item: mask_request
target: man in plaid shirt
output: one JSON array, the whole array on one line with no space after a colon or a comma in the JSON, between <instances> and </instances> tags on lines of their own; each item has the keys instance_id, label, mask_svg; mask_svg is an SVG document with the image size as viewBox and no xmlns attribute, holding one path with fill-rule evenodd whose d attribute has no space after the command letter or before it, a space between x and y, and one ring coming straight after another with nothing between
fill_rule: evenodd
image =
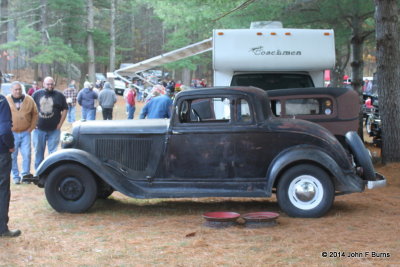
<instances>
[{"instance_id":1,"label":"man in plaid shirt","mask_svg":"<svg viewBox=\"0 0 400 267\"><path fill-rule=\"evenodd\" d=\"M75 122L76 114L76 109L77 95L77 91L75 88L75 82L73 79L69 85L67 89L63 90L65 91L63 92L67 102L68 106L67 121L71 123Z\"/></svg>"}]
</instances>

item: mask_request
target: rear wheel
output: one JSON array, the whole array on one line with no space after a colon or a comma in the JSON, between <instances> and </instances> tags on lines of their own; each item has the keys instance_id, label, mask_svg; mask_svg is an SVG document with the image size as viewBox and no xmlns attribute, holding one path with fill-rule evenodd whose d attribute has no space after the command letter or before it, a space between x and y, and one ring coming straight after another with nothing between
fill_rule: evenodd
<instances>
[{"instance_id":1,"label":"rear wheel","mask_svg":"<svg viewBox=\"0 0 400 267\"><path fill-rule=\"evenodd\" d=\"M49 203L56 211L61 212L80 213L89 209L95 202L97 195L97 184L91 172L86 168L76 164L64 164L52 170L47 179L45 185L45 194Z\"/></svg>"},{"instance_id":2,"label":"rear wheel","mask_svg":"<svg viewBox=\"0 0 400 267\"><path fill-rule=\"evenodd\" d=\"M280 179L277 188L277 197L280 208L288 215L294 217L304 217L313 218L322 216L331 208L334 198L334 187L330 178L326 172L320 168L309 164L301 164L291 168L284 173Z\"/></svg>"}]
</instances>

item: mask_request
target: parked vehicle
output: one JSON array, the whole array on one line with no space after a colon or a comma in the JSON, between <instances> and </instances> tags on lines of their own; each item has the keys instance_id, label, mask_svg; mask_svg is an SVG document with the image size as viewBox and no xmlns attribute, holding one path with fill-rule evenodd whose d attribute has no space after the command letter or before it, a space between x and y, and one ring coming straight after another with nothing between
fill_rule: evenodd
<instances>
[{"instance_id":1,"label":"parked vehicle","mask_svg":"<svg viewBox=\"0 0 400 267\"><path fill-rule=\"evenodd\" d=\"M122 80L118 77L117 76L114 80L114 89L115 93L119 95L123 95L126 88L128 88L128 86L126 82ZM107 81L107 79L105 75L101 73L96 73L96 81L103 83Z\"/></svg>"},{"instance_id":2,"label":"parked vehicle","mask_svg":"<svg viewBox=\"0 0 400 267\"><path fill-rule=\"evenodd\" d=\"M44 187L47 200L54 209L60 212L83 212L89 209L98 197L106 198L115 190L128 196L138 198L224 197L269 197L276 193L279 207L291 217L318 217L324 215L331 207L335 196L370 189L386 185L386 179L375 172L369 154L355 131L345 133L346 151L333 134L323 127L308 121L273 116L267 91L252 87L190 89L176 95L171 119L108 121L88 121L75 123L72 134L64 134L62 145L64 149L50 155L40 165L33 180L39 187Z\"/></svg>"},{"instance_id":3,"label":"parked vehicle","mask_svg":"<svg viewBox=\"0 0 400 267\"><path fill-rule=\"evenodd\" d=\"M382 124L379 112L379 105L377 97L374 97L372 103L373 103L373 107L368 109L364 107L365 126L366 132L370 135L368 136L373 137L373 144L378 145L376 146L381 147L382 143Z\"/></svg>"},{"instance_id":4,"label":"parked vehicle","mask_svg":"<svg viewBox=\"0 0 400 267\"><path fill-rule=\"evenodd\" d=\"M324 127L334 134L337 139L341 142L344 147L347 147L345 136L347 132L352 131L358 132L359 122L359 113L360 107L358 94L353 89L347 88L337 88L323 87L321 88L297 88L285 89L269 90L268 94L271 101L271 108L275 116L286 118L294 118L307 120L318 124Z\"/></svg>"},{"instance_id":5,"label":"parked vehicle","mask_svg":"<svg viewBox=\"0 0 400 267\"><path fill-rule=\"evenodd\" d=\"M4 73L3 72L2 77L1 83L11 83L12 78L13 80L14 74L10 73Z\"/></svg>"},{"instance_id":6,"label":"parked vehicle","mask_svg":"<svg viewBox=\"0 0 400 267\"><path fill-rule=\"evenodd\" d=\"M1 92L4 96L8 96L6 95L11 94L11 87L12 83L1 83L1 87L0 94ZM22 89L23 94L26 94L27 93L25 87L24 83L21 83L22 88L23 90Z\"/></svg>"},{"instance_id":7,"label":"parked vehicle","mask_svg":"<svg viewBox=\"0 0 400 267\"><path fill-rule=\"evenodd\" d=\"M122 95L120 96L124 95L125 90L128 88L128 84L120 79L120 77L119 79L118 77L114 79L114 87L115 93L118 95Z\"/></svg>"},{"instance_id":8,"label":"parked vehicle","mask_svg":"<svg viewBox=\"0 0 400 267\"><path fill-rule=\"evenodd\" d=\"M102 73L95 73L96 81L104 82L108 80L107 79L106 76Z\"/></svg>"}]
</instances>

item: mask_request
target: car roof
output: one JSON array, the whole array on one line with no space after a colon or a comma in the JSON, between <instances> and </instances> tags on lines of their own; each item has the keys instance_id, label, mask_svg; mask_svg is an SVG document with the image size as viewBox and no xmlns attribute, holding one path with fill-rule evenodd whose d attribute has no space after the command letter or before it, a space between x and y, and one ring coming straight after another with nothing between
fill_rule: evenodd
<instances>
[{"instance_id":1,"label":"car roof","mask_svg":"<svg viewBox=\"0 0 400 267\"><path fill-rule=\"evenodd\" d=\"M330 95L333 97L338 97L350 91L353 91L353 89L349 88L342 87L338 88L330 87L308 87L306 88L298 88L280 89L270 90L268 91L268 95L272 97L281 96L303 95Z\"/></svg>"},{"instance_id":2,"label":"car roof","mask_svg":"<svg viewBox=\"0 0 400 267\"><path fill-rule=\"evenodd\" d=\"M221 87L199 88L186 90L179 93L180 95L181 96L192 95L196 95L223 94L239 94L252 95L256 97L266 97L267 95L265 91L259 88L250 86L243 86L225 87L221 86Z\"/></svg>"}]
</instances>

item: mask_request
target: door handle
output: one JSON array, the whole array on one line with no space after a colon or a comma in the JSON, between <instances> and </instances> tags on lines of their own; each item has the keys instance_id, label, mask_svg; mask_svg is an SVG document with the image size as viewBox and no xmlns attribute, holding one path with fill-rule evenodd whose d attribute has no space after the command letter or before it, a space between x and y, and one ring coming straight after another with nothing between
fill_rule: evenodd
<instances>
[{"instance_id":1,"label":"door handle","mask_svg":"<svg viewBox=\"0 0 400 267\"><path fill-rule=\"evenodd\" d=\"M175 131L173 129L172 134L183 134L181 132Z\"/></svg>"}]
</instances>

